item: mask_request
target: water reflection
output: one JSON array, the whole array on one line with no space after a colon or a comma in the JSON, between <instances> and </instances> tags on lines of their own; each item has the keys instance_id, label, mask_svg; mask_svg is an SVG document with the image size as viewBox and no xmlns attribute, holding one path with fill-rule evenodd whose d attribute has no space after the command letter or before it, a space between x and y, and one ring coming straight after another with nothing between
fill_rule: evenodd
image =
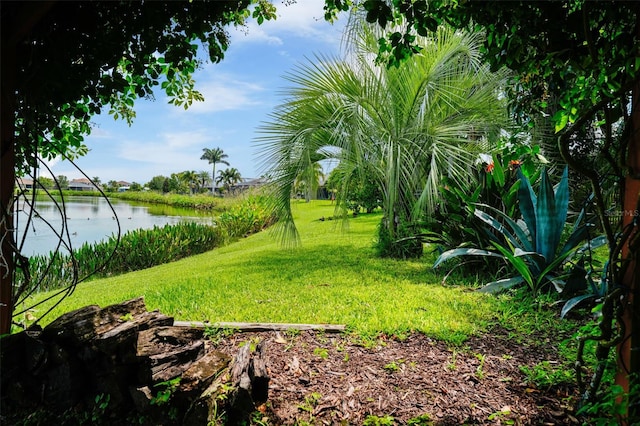
<instances>
[{"instance_id":1,"label":"water reflection","mask_svg":"<svg viewBox=\"0 0 640 426\"><path fill-rule=\"evenodd\" d=\"M86 242L98 242L118 233L118 220L122 234L134 229L145 229L187 221L205 223L212 223L211 213L160 205L147 205L115 199L110 201L113 207L113 211L106 199L97 197L71 196L64 199L64 212L67 219L65 228L61 211L63 207L61 200L37 200L33 219L27 231L25 227L30 209L28 204L23 199L19 202L17 215L18 243L25 236L25 242L22 253L27 256L38 254L45 254L55 249L58 243L57 233L66 233L74 249Z\"/></svg>"}]
</instances>

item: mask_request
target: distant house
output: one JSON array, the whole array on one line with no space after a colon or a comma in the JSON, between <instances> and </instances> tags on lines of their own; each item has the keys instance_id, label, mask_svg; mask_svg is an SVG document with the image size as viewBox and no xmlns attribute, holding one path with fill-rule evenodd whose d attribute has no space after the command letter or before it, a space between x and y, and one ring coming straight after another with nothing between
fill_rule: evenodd
<instances>
[{"instance_id":1,"label":"distant house","mask_svg":"<svg viewBox=\"0 0 640 426\"><path fill-rule=\"evenodd\" d=\"M267 180L264 178L243 178L242 181L237 183L230 188L232 191L239 192L253 188L261 187L267 183Z\"/></svg>"},{"instance_id":2,"label":"distant house","mask_svg":"<svg viewBox=\"0 0 640 426\"><path fill-rule=\"evenodd\" d=\"M119 181L117 182L118 186L118 192L124 192L129 190L131 185L129 182L123 181Z\"/></svg>"},{"instance_id":3,"label":"distant house","mask_svg":"<svg viewBox=\"0 0 640 426\"><path fill-rule=\"evenodd\" d=\"M16 181L16 186L21 189L33 189L34 187L34 183L33 179L27 178L18 178Z\"/></svg>"},{"instance_id":4,"label":"distant house","mask_svg":"<svg viewBox=\"0 0 640 426\"><path fill-rule=\"evenodd\" d=\"M98 189L89 179L85 178L79 179L74 179L70 181L68 186L69 190L74 191L98 191Z\"/></svg>"}]
</instances>

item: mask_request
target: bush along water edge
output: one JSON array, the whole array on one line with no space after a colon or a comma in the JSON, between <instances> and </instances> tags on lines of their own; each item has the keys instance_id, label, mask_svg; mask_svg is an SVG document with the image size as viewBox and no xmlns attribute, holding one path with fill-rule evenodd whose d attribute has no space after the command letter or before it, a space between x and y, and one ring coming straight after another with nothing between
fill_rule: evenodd
<instances>
[{"instance_id":1,"label":"bush along water edge","mask_svg":"<svg viewBox=\"0 0 640 426\"><path fill-rule=\"evenodd\" d=\"M266 204L261 196L250 196L221 214L211 225L189 222L160 226L155 226L151 229L139 229L125 233L118 242L117 236L111 236L108 240L95 243L85 243L71 254L54 253L29 257L29 271L31 279L27 285L32 292L48 291L66 287L76 280L84 280L89 277L93 278L106 277L148 268L205 252L260 231L274 224L274 218L265 206ZM24 275L19 275L16 280L25 282Z\"/></svg>"}]
</instances>

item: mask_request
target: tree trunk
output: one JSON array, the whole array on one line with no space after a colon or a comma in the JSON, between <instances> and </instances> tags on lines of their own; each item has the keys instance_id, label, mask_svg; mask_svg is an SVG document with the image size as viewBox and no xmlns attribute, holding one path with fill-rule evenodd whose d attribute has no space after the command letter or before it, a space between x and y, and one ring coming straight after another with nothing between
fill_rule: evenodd
<instances>
[{"instance_id":1,"label":"tree trunk","mask_svg":"<svg viewBox=\"0 0 640 426\"><path fill-rule=\"evenodd\" d=\"M16 100L16 92L17 88L16 77L17 70L16 57L18 46L44 16L49 12L55 1L27 2L17 14L10 28L3 28L3 34L1 42L1 69L0 132L1 137L0 148L0 295L0 335L10 332L13 309L13 280L15 271L14 244L15 237L13 215L13 198L15 187L16 171L15 130Z\"/></svg>"},{"instance_id":2,"label":"tree trunk","mask_svg":"<svg viewBox=\"0 0 640 426\"><path fill-rule=\"evenodd\" d=\"M13 243L15 236L13 229L13 197L15 181L15 146L14 142L15 126L14 118L15 114L15 44L3 37L2 41L1 82L1 102L0 106L1 116L0 187L0 238L1 242L0 251L0 335L8 333L11 328L11 321L13 310L13 279L15 268L14 262Z\"/></svg>"},{"instance_id":3,"label":"tree trunk","mask_svg":"<svg viewBox=\"0 0 640 426\"><path fill-rule=\"evenodd\" d=\"M640 334L640 309L636 306L636 302L640 297L640 275L638 269L640 265L640 250L638 224L640 212L640 81L634 88L632 99L632 129L627 154L628 174L625 178L625 183L623 199L623 230L630 226L632 230L622 249L622 256L623 262L628 262L620 285L628 291L623 300L623 321L625 333L622 341L618 348L618 368L616 378L616 383L622 386L629 396L628 421L633 421L640 418L640 392L637 392L640 385ZM628 392L635 387L636 392Z\"/></svg>"}]
</instances>

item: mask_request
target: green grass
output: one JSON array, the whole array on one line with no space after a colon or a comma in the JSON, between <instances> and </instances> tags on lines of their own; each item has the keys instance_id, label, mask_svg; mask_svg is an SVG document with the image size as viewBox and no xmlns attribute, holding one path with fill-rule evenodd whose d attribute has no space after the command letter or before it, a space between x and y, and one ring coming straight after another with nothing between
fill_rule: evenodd
<instances>
[{"instance_id":1,"label":"green grass","mask_svg":"<svg viewBox=\"0 0 640 426\"><path fill-rule=\"evenodd\" d=\"M470 291L468 287L441 284L442 276L431 271L432 255L411 262L376 258L372 246L380 214L362 215L348 220L348 232L341 231L341 221L321 221L317 218L331 216L334 208L329 202L318 201L309 204L302 202L293 204L302 244L294 249L284 249L269 231L259 233L222 248L164 265L111 278L96 280L80 284L72 296L66 299L44 321L50 321L65 312L95 303L102 307L143 295L149 310L156 309L181 321L230 321L346 324L353 332L366 336L382 333L402 335L410 331L418 331L457 345L470 334L480 332L492 321L501 302L497 298ZM40 305L34 315L44 312L45 307Z\"/></svg>"}]
</instances>

